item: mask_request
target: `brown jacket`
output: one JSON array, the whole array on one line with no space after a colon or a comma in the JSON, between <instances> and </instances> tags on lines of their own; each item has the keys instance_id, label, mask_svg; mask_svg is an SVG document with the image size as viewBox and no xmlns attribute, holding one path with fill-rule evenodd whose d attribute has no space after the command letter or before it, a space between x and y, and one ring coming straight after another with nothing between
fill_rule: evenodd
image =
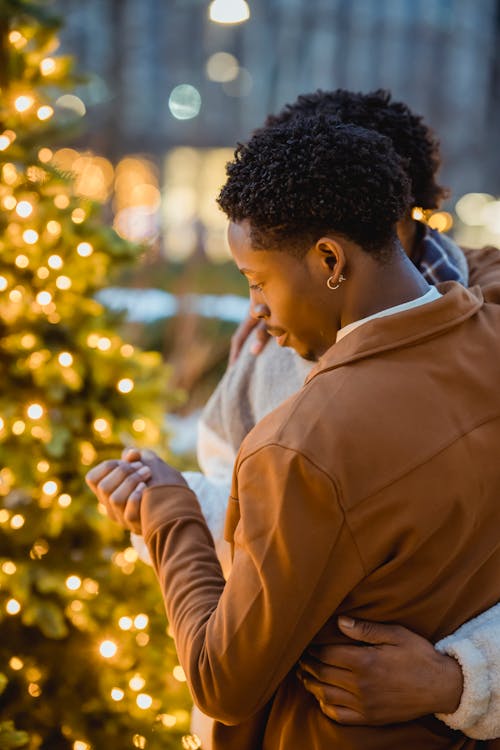
<instances>
[{"instance_id":1,"label":"brown jacket","mask_svg":"<svg viewBox=\"0 0 500 750\"><path fill-rule=\"evenodd\" d=\"M226 530L234 546L233 569L226 584L194 493L184 487L155 487L145 494L142 509L143 530L161 584L180 659L197 705L215 718L214 747L221 750L429 750L482 747L432 718L382 727L343 727L326 718L295 676L295 664L309 643L343 639L335 625L338 613L405 625L435 641L500 599L500 462L497 455L500 442L500 306L483 303L479 289L472 293L452 281L440 286L443 298L424 306L368 322L345 337L326 353L300 392L259 423L244 442L236 464Z\"/></svg>"}]
</instances>

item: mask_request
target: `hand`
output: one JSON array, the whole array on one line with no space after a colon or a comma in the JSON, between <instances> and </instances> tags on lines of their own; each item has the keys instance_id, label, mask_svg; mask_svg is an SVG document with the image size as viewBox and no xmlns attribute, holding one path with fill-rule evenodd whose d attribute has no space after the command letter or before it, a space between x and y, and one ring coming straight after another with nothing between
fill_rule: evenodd
<instances>
[{"instance_id":1,"label":"hand","mask_svg":"<svg viewBox=\"0 0 500 750\"><path fill-rule=\"evenodd\" d=\"M134 448L126 448L122 454L122 459L133 464L139 462L145 467L149 468L149 476L148 487L152 487L156 485L175 485L188 486L184 478L180 472L162 460L152 450L141 450Z\"/></svg>"},{"instance_id":2,"label":"hand","mask_svg":"<svg viewBox=\"0 0 500 750\"><path fill-rule=\"evenodd\" d=\"M432 713L453 713L458 707L463 689L463 676L459 664L452 658L441 654L425 639L401 626L359 621L341 617L338 626L345 635L369 645L326 645L309 649L301 660L298 674L307 690L316 697L324 714L341 724L354 725L379 725L407 721Z\"/></svg>"},{"instance_id":3,"label":"hand","mask_svg":"<svg viewBox=\"0 0 500 750\"><path fill-rule=\"evenodd\" d=\"M140 525L139 506L146 483L151 477L151 470L138 460L128 461L109 460L102 462L89 471L86 476L86 482L105 508L110 518L135 532L141 534Z\"/></svg>"},{"instance_id":4,"label":"hand","mask_svg":"<svg viewBox=\"0 0 500 750\"><path fill-rule=\"evenodd\" d=\"M258 320L249 314L246 319L239 325L231 339L229 359L229 365L234 364L238 357L243 345L252 331L256 328L256 340L252 345L250 350L252 354L257 355L261 352L269 340L270 336L267 332L264 321Z\"/></svg>"}]
</instances>

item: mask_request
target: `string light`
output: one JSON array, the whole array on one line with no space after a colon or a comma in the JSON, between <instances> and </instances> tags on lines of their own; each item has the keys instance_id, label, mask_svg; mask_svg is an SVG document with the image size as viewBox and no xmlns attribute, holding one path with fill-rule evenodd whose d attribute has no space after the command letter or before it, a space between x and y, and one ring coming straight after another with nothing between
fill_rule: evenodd
<instances>
[{"instance_id":1,"label":"string light","mask_svg":"<svg viewBox=\"0 0 500 750\"><path fill-rule=\"evenodd\" d=\"M74 591L78 590L81 586L82 585L82 581L79 577L75 575L71 575L66 579L65 584L66 586L69 590Z\"/></svg>"},{"instance_id":2,"label":"string light","mask_svg":"<svg viewBox=\"0 0 500 750\"><path fill-rule=\"evenodd\" d=\"M12 30L9 34L9 41L18 49L22 47L26 44L27 40L18 30Z\"/></svg>"},{"instance_id":3,"label":"string light","mask_svg":"<svg viewBox=\"0 0 500 750\"><path fill-rule=\"evenodd\" d=\"M39 419L43 416L44 412L43 408L40 404L34 403L29 405L27 409L27 413L29 418L35 420Z\"/></svg>"},{"instance_id":4,"label":"string light","mask_svg":"<svg viewBox=\"0 0 500 750\"><path fill-rule=\"evenodd\" d=\"M25 523L25 518L20 514L16 514L11 518L10 522L10 526L15 530L17 530L23 527Z\"/></svg>"},{"instance_id":5,"label":"string light","mask_svg":"<svg viewBox=\"0 0 500 750\"><path fill-rule=\"evenodd\" d=\"M120 353L121 353L123 357L130 357L134 354L134 350L135 351L133 346L129 344L123 344L120 349Z\"/></svg>"},{"instance_id":6,"label":"string light","mask_svg":"<svg viewBox=\"0 0 500 750\"><path fill-rule=\"evenodd\" d=\"M26 426L23 420L17 420L13 423L12 428L12 433L17 436L18 436L24 433Z\"/></svg>"},{"instance_id":7,"label":"string light","mask_svg":"<svg viewBox=\"0 0 500 750\"><path fill-rule=\"evenodd\" d=\"M119 619L118 624L121 630L127 631L131 629L133 624L133 622L131 618L127 616L123 616Z\"/></svg>"},{"instance_id":8,"label":"string light","mask_svg":"<svg viewBox=\"0 0 500 750\"><path fill-rule=\"evenodd\" d=\"M91 745L88 743L84 741L80 740L76 740L73 744L73 750L91 750Z\"/></svg>"},{"instance_id":9,"label":"string light","mask_svg":"<svg viewBox=\"0 0 500 750\"><path fill-rule=\"evenodd\" d=\"M17 111L21 113L26 111L30 109L34 103L34 97L26 95L18 96L14 102L14 106Z\"/></svg>"},{"instance_id":10,"label":"string light","mask_svg":"<svg viewBox=\"0 0 500 750\"><path fill-rule=\"evenodd\" d=\"M26 268L29 264L29 260L27 256L22 254L18 256L17 256L15 260L15 265L19 268Z\"/></svg>"},{"instance_id":11,"label":"string light","mask_svg":"<svg viewBox=\"0 0 500 750\"><path fill-rule=\"evenodd\" d=\"M41 279L43 280L48 278L50 274L49 270L46 267L42 266L37 271L37 276Z\"/></svg>"},{"instance_id":12,"label":"string light","mask_svg":"<svg viewBox=\"0 0 500 750\"><path fill-rule=\"evenodd\" d=\"M78 244L77 249L77 253L82 257L89 257L93 252L93 248L91 244L87 242L82 242Z\"/></svg>"},{"instance_id":13,"label":"string light","mask_svg":"<svg viewBox=\"0 0 500 750\"><path fill-rule=\"evenodd\" d=\"M42 306L46 306L50 304L52 301L52 296L49 292L45 291L44 291L37 293L36 299L37 303Z\"/></svg>"},{"instance_id":14,"label":"string light","mask_svg":"<svg viewBox=\"0 0 500 750\"><path fill-rule=\"evenodd\" d=\"M43 485L42 489L44 494L50 496L57 494L58 490L58 484L54 480L50 480L46 482Z\"/></svg>"},{"instance_id":15,"label":"string light","mask_svg":"<svg viewBox=\"0 0 500 750\"><path fill-rule=\"evenodd\" d=\"M58 361L61 366L66 367L70 367L73 363L73 357L71 353L64 351L66 352L61 352L58 357Z\"/></svg>"},{"instance_id":16,"label":"string light","mask_svg":"<svg viewBox=\"0 0 500 750\"><path fill-rule=\"evenodd\" d=\"M134 747L141 749L139 750L144 750L145 747L146 749L147 742L146 737L143 736L139 734L135 734L133 737L133 743Z\"/></svg>"},{"instance_id":17,"label":"string light","mask_svg":"<svg viewBox=\"0 0 500 750\"><path fill-rule=\"evenodd\" d=\"M99 337L96 346L100 351L107 351L111 348L112 342L110 341L112 340L107 337Z\"/></svg>"},{"instance_id":18,"label":"string light","mask_svg":"<svg viewBox=\"0 0 500 750\"><path fill-rule=\"evenodd\" d=\"M157 718L160 723L167 728L172 728L177 724L177 719L174 715L168 714L160 714Z\"/></svg>"},{"instance_id":19,"label":"string light","mask_svg":"<svg viewBox=\"0 0 500 750\"><path fill-rule=\"evenodd\" d=\"M11 142L9 138L4 134L3 133L0 137L0 151L4 151L9 146Z\"/></svg>"},{"instance_id":20,"label":"string light","mask_svg":"<svg viewBox=\"0 0 500 750\"><path fill-rule=\"evenodd\" d=\"M8 282L6 278L4 276L0 276L0 291L5 291L5 290L8 286Z\"/></svg>"},{"instance_id":21,"label":"string light","mask_svg":"<svg viewBox=\"0 0 500 750\"><path fill-rule=\"evenodd\" d=\"M114 656L117 652L117 645L113 641L109 640L105 640L99 645L99 650L101 654L104 658L110 658Z\"/></svg>"},{"instance_id":22,"label":"string light","mask_svg":"<svg viewBox=\"0 0 500 750\"><path fill-rule=\"evenodd\" d=\"M44 147L39 150L38 155L39 160L43 163L47 163L48 162L52 159L53 155L53 154L52 150L46 147Z\"/></svg>"},{"instance_id":23,"label":"string light","mask_svg":"<svg viewBox=\"0 0 500 750\"><path fill-rule=\"evenodd\" d=\"M98 418L94 421L93 426L96 432L101 433L105 433L109 431L110 427L109 423L106 419L102 418Z\"/></svg>"},{"instance_id":24,"label":"string light","mask_svg":"<svg viewBox=\"0 0 500 750\"><path fill-rule=\"evenodd\" d=\"M119 701L123 700L125 694L123 690L119 688L113 688L111 691L111 698L115 701Z\"/></svg>"},{"instance_id":25,"label":"string light","mask_svg":"<svg viewBox=\"0 0 500 750\"><path fill-rule=\"evenodd\" d=\"M37 111L37 117L42 121L48 120L49 119L53 116L54 112L53 108L51 106L47 105L42 105Z\"/></svg>"},{"instance_id":26,"label":"string light","mask_svg":"<svg viewBox=\"0 0 500 750\"><path fill-rule=\"evenodd\" d=\"M135 674L129 681L129 687L133 690L137 692L143 688L146 682L144 678L139 674Z\"/></svg>"},{"instance_id":27,"label":"string light","mask_svg":"<svg viewBox=\"0 0 500 750\"><path fill-rule=\"evenodd\" d=\"M129 378L123 378L118 382L117 386L117 390L122 393L125 394L129 393L133 390L134 386L134 381Z\"/></svg>"},{"instance_id":28,"label":"string light","mask_svg":"<svg viewBox=\"0 0 500 750\"><path fill-rule=\"evenodd\" d=\"M9 661L9 666L15 671L20 671L24 666L24 662L19 657L13 656Z\"/></svg>"},{"instance_id":29,"label":"string light","mask_svg":"<svg viewBox=\"0 0 500 750\"><path fill-rule=\"evenodd\" d=\"M81 208L77 208L72 211L71 217L72 221L76 224L82 223L85 220L86 216L85 211Z\"/></svg>"},{"instance_id":30,"label":"string light","mask_svg":"<svg viewBox=\"0 0 500 750\"><path fill-rule=\"evenodd\" d=\"M18 202L15 210L18 215L23 218L30 216L33 211L33 207L31 203L25 200L22 200Z\"/></svg>"},{"instance_id":31,"label":"string light","mask_svg":"<svg viewBox=\"0 0 500 750\"><path fill-rule=\"evenodd\" d=\"M57 277L55 282L58 289L63 290L67 290L72 287L72 282L70 278L67 276L62 275L58 277Z\"/></svg>"},{"instance_id":32,"label":"string light","mask_svg":"<svg viewBox=\"0 0 500 750\"><path fill-rule=\"evenodd\" d=\"M60 235L62 229L61 225L58 221L52 220L47 223L47 230L51 235L56 236Z\"/></svg>"},{"instance_id":33,"label":"string light","mask_svg":"<svg viewBox=\"0 0 500 750\"><path fill-rule=\"evenodd\" d=\"M4 509L0 509L0 523L6 523L9 519L10 518L10 514L8 510Z\"/></svg>"},{"instance_id":34,"label":"string light","mask_svg":"<svg viewBox=\"0 0 500 750\"><path fill-rule=\"evenodd\" d=\"M141 418L138 418L134 420L132 424L133 428L136 432L142 432L146 429L146 424L145 420Z\"/></svg>"},{"instance_id":35,"label":"string light","mask_svg":"<svg viewBox=\"0 0 500 750\"><path fill-rule=\"evenodd\" d=\"M9 299L14 303L18 303L22 301L23 297L23 295L20 289L16 288L9 293Z\"/></svg>"},{"instance_id":36,"label":"string light","mask_svg":"<svg viewBox=\"0 0 500 750\"><path fill-rule=\"evenodd\" d=\"M40 63L40 70L43 76L47 76L55 72L56 68L56 63L54 59L50 57L43 59Z\"/></svg>"},{"instance_id":37,"label":"string light","mask_svg":"<svg viewBox=\"0 0 500 750\"><path fill-rule=\"evenodd\" d=\"M173 670L173 675L176 680L180 682L186 682L186 678L185 673L181 665L176 665Z\"/></svg>"},{"instance_id":38,"label":"string light","mask_svg":"<svg viewBox=\"0 0 500 750\"><path fill-rule=\"evenodd\" d=\"M55 270L57 270L61 268L63 264L63 262L62 258L58 255L53 255L49 256L47 263L49 267Z\"/></svg>"},{"instance_id":39,"label":"string light","mask_svg":"<svg viewBox=\"0 0 500 750\"><path fill-rule=\"evenodd\" d=\"M28 693L33 697L38 697L41 695L42 691L40 686L36 683L31 682L28 686Z\"/></svg>"},{"instance_id":40,"label":"string light","mask_svg":"<svg viewBox=\"0 0 500 750\"><path fill-rule=\"evenodd\" d=\"M62 493L58 498L58 505L63 508L69 507L72 503L72 499L70 495L66 493Z\"/></svg>"},{"instance_id":41,"label":"string light","mask_svg":"<svg viewBox=\"0 0 500 750\"><path fill-rule=\"evenodd\" d=\"M6 609L7 613L11 615L15 615L19 613L21 609L21 605L20 602L13 598L12 598L7 601L5 609Z\"/></svg>"},{"instance_id":42,"label":"string light","mask_svg":"<svg viewBox=\"0 0 500 750\"><path fill-rule=\"evenodd\" d=\"M151 707L153 700L151 696L147 694L143 693L139 693L136 699L136 703L139 708L145 710Z\"/></svg>"},{"instance_id":43,"label":"string light","mask_svg":"<svg viewBox=\"0 0 500 750\"><path fill-rule=\"evenodd\" d=\"M16 198L12 195L8 195L4 197L2 202L5 209L9 210L13 210L16 206L17 202Z\"/></svg>"},{"instance_id":44,"label":"string light","mask_svg":"<svg viewBox=\"0 0 500 750\"><path fill-rule=\"evenodd\" d=\"M138 629L143 629L147 627L149 620L148 616L144 614L138 614L134 619L134 626Z\"/></svg>"},{"instance_id":45,"label":"string light","mask_svg":"<svg viewBox=\"0 0 500 750\"><path fill-rule=\"evenodd\" d=\"M17 567L14 562L10 561L7 561L2 564L2 571L7 575L13 575L17 571Z\"/></svg>"},{"instance_id":46,"label":"string light","mask_svg":"<svg viewBox=\"0 0 500 750\"><path fill-rule=\"evenodd\" d=\"M68 207L70 202L69 197L64 194L60 194L54 197L54 205L59 209L64 209Z\"/></svg>"},{"instance_id":47,"label":"string light","mask_svg":"<svg viewBox=\"0 0 500 750\"><path fill-rule=\"evenodd\" d=\"M23 232L23 239L26 244L30 244L30 245L34 244L38 241L39 237L38 233L34 230L32 229L28 229Z\"/></svg>"},{"instance_id":48,"label":"string light","mask_svg":"<svg viewBox=\"0 0 500 750\"><path fill-rule=\"evenodd\" d=\"M37 470L41 473L46 473L50 470L50 465L46 460L42 460L37 463Z\"/></svg>"}]
</instances>

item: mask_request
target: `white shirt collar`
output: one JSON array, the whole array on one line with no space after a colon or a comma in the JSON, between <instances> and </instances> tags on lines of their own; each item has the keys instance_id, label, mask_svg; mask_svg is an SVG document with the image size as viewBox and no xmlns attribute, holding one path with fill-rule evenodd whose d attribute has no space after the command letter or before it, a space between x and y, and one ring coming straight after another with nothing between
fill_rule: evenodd
<instances>
[{"instance_id":1,"label":"white shirt collar","mask_svg":"<svg viewBox=\"0 0 500 750\"><path fill-rule=\"evenodd\" d=\"M436 300L442 296L435 286L431 286L425 294L413 300L380 311L374 314L353 322L343 327L337 332L336 343L358 327L373 319L392 315Z\"/></svg>"}]
</instances>

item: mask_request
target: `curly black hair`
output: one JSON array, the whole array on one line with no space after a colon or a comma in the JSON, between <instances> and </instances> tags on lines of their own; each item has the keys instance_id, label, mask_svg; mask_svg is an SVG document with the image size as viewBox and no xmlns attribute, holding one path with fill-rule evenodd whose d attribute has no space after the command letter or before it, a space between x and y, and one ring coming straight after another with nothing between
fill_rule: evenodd
<instances>
[{"instance_id":1,"label":"curly black hair","mask_svg":"<svg viewBox=\"0 0 500 750\"><path fill-rule=\"evenodd\" d=\"M346 237L380 258L395 246L396 233L395 226L411 203L410 183L400 157L396 153L389 139L373 131L351 125L337 123L330 118L321 116L312 118L296 118L287 123L270 126L255 132L247 144L238 144L233 161L226 166L228 178L217 199L220 206L232 222L249 220L252 243L255 248L282 249L300 257L323 235L332 232Z\"/></svg>"},{"instance_id":2,"label":"curly black hair","mask_svg":"<svg viewBox=\"0 0 500 750\"><path fill-rule=\"evenodd\" d=\"M313 93L299 96L295 102L287 105L276 115L269 115L264 126L282 124L298 117L309 117L323 115L335 117L339 122L350 123L375 131L390 138L397 153L407 161L407 172L411 182L415 205L427 209L436 209L449 194L449 190L436 183L436 175L441 164L439 142L431 129L423 123L422 117L413 113L407 105L401 102L391 100L391 92L381 89L366 94L340 89L332 91L317 90Z\"/></svg>"}]
</instances>

